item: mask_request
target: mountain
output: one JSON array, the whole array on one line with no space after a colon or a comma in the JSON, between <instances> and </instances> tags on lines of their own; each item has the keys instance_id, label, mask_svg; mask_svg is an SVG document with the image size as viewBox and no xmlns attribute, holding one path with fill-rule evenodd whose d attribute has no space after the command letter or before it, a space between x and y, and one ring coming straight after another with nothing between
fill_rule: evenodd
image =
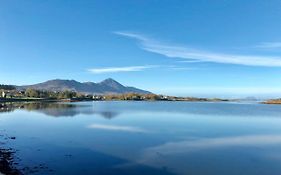
<instances>
[{"instance_id":1,"label":"mountain","mask_svg":"<svg viewBox=\"0 0 281 175\"><path fill-rule=\"evenodd\" d=\"M98 83L90 82L86 82L82 83L74 80L63 80L59 79L51 80L45 82L32 85L18 86L17 85L17 89L25 89L30 88L39 90L56 91L62 91L67 90L79 92L83 93L100 94L108 94L112 93L116 94L129 93L134 93L147 94L151 93L151 92L139 89L138 88L125 86L123 85L111 78L110 78Z\"/></svg>"}]
</instances>

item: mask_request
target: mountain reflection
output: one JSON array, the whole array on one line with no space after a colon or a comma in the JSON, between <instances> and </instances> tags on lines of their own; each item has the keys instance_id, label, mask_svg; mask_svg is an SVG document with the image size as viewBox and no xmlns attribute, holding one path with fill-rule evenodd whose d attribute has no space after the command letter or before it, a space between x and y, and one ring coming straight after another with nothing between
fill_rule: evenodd
<instances>
[{"instance_id":1,"label":"mountain reflection","mask_svg":"<svg viewBox=\"0 0 281 175\"><path fill-rule=\"evenodd\" d=\"M102 116L102 117L107 119L111 119L119 115L119 113L112 111L95 111L95 110L92 105L85 105L65 103L47 102L32 102L28 103L4 103L0 104L0 113L3 112L12 112L16 110L21 110L32 111L42 113L48 116L55 117L73 117L80 114L85 115L89 115L96 114Z\"/></svg>"}]
</instances>

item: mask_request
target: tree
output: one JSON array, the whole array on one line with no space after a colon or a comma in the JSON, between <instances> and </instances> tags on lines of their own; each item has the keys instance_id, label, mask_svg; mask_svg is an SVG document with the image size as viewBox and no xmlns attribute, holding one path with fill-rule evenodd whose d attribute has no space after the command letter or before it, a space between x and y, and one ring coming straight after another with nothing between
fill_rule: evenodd
<instances>
[{"instance_id":1,"label":"tree","mask_svg":"<svg viewBox=\"0 0 281 175\"><path fill-rule=\"evenodd\" d=\"M66 90L66 91L59 92L58 97L59 99L63 99L72 98L77 96L77 93L75 92Z\"/></svg>"},{"instance_id":2,"label":"tree","mask_svg":"<svg viewBox=\"0 0 281 175\"><path fill-rule=\"evenodd\" d=\"M39 91L38 91L34 89L29 88L25 91L25 95L28 97L39 98L40 96L38 95L40 95Z\"/></svg>"},{"instance_id":3,"label":"tree","mask_svg":"<svg viewBox=\"0 0 281 175\"><path fill-rule=\"evenodd\" d=\"M9 85L0 84L0 89L5 90L15 90L16 89L15 86Z\"/></svg>"}]
</instances>

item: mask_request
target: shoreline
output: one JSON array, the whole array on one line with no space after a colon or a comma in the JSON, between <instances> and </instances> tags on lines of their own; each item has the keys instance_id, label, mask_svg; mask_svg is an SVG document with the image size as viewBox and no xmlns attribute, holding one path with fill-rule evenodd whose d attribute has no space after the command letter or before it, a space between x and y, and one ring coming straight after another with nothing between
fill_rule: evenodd
<instances>
[{"instance_id":1,"label":"shoreline","mask_svg":"<svg viewBox=\"0 0 281 175\"><path fill-rule=\"evenodd\" d=\"M71 102L88 101L93 101L95 100L87 99L81 99L77 98L73 99L43 99L45 98L40 99L30 98L31 99L27 98L0 98L0 103L17 102Z\"/></svg>"},{"instance_id":2,"label":"shoreline","mask_svg":"<svg viewBox=\"0 0 281 175\"><path fill-rule=\"evenodd\" d=\"M4 148L0 148L0 175L21 175L22 173L14 166L16 162L14 162L15 160L14 156L15 152L15 151L10 148L6 149Z\"/></svg>"},{"instance_id":3,"label":"shoreline","mask_svg":"<svg viewBox=\"0 0 281 175\"><path fill-rule=\"evenodd\" d=\"M60 99L40 98L1 98L0 96L0 103L7 103L26 102L76 102L95 101L145 101L150 102L148 101L155 102L161 101L174 102L172 101L177 102L238 102L241 100L237 99L229 99L209 98L200 98L186 97L188 98L182 97L171 99L102 99L82 98L74 98ZM257 103L264 104L281 105L281 99L273 99L271 100L263 101Z\"/></svg>"},{"instance_id":4,"label":"shoreline","mask_svg":"<svg viewBox=\"0 0 281 175\"><path fill-rule=\"evenodd\" d=\"M18 158L16 155L16 150L10 147L7 147L6 143L10 140L13 140L17 138L15 137L10 137L5 134L6 133L1 132L0 137L0 175L22 175L23 173L16 167L19 162Z\"/></svg>"},{"instance_id":5,"label":"shoreline","mask_svg":"<svg viewBox=\"0 0 281 175\"><path fill-rule=\"evenodd\" d=\"M159 99L154 100L148 99L126 99L128 100L120 99L98 99L82 98L78 98L60 99L52 99L40 98L42 99L36 98L0 98L0 103L17 102L74 102L93 101L173 101L192 102L226 102L235 101L237 100L223 99L215 99L201 98L183 99Z\"/></svg>"},{"instance_id":6,"label":"shoreline","mask_svg":"<svg viewBox=\"0 0 281 175\"><path fill-rule=\"evenodd\" d=\"M268 101L262 102L262 104L266 104L277 105L281 105L281 100L270 100Z\"/></svg>"}]
</instances>

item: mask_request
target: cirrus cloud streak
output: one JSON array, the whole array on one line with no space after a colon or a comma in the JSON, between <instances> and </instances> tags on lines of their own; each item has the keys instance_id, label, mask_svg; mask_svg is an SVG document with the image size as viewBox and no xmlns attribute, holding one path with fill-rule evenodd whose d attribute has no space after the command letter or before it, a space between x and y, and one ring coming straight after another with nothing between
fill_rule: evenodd
<instances>
[{"instance_id":1,"label":"cirrus cloud streak","mask_svg":"<svg viewBox=\"0 0 281 175\"><path fill-rule=\"evenodd\" d=\"M229 64L243 65L250 66L258 66L277 67L281 67L281 56L247 55L231 54L219 53L201 50L195 49L194 48L177 45L168 44L161 42L155 40L150 38L143 35L130 32L113 32L118 35L123 36L137 40L140 44L141 49L146 51L163 55L167 57L176 58L180 58L188 60L196 60L206 62L220 63Z\"/></svg>"},{"instance_id":2,"label":"cirrus cloud streak","mask_svg":"<svg viewBox=\"0 0 281 175\"><path fill-rule=\"evenodd\" d=\"M158 67L155 65L148 65L144 66L136 66L120 67L110 67L98 68L94 68L88 69L88 71L94 74L112 73L123 72L129 72L144 71L142 70Z\"/></svg>"}]
</instances>

